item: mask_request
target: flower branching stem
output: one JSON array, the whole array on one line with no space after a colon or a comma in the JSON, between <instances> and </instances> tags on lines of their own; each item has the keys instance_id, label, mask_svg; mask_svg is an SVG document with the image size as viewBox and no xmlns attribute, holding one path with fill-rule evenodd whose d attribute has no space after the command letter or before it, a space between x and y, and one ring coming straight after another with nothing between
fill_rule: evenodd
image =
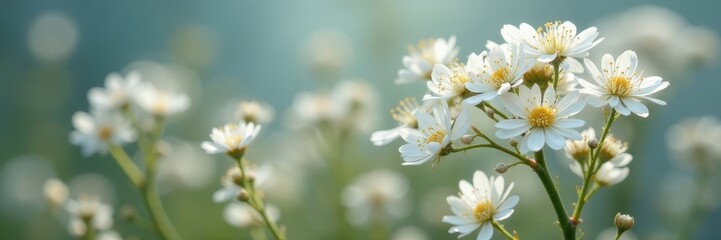
<instances>
[{"instance_id":1,"label":"flower branching stem","mask_svg":"<svg viewBox=\"0 0 721 240\"><path fill-rule=\"evenodd\" d=\"M495 219L491 219L491 223L493 226L495 228L500 232L506 237L506 239L512 240L516 240L517 238L514 237L510 232L505 229L503 225L502 225L497 221Z\"/></svg>"},{"instance_id":2,"label":"flower branching stem","mask_svg":"<svg viewBox=\"0 0 721 240\"><path fill-rule=\"evenodd\" d=\"M275 222L270 219L268 215L266 210L265 205L261 197L257 194L256 190L251 182L247 176L242 160L242 156L230 156L236 161L240 171L244 189L248 193L248 198L247 202L249 206L250 206L258 212L265 224L269 229L273 236L278 240L286 240L285 235L283 231L279 228Z\"/></svg>"},{"instance_id":3,"label":"flower branching stem","mask_svg":"<svg viewBox=\"0 0 721 240\"><path fill-rule=\"evenodd\" d=\"M565 240L575 240L575 227L573 227L566 212L564 204L560 197L558 189L552 178L547 166L543 150L534 153L538 166L534 171L538 176L552 203L562 231Z\"/></svg>"}]
</instances>

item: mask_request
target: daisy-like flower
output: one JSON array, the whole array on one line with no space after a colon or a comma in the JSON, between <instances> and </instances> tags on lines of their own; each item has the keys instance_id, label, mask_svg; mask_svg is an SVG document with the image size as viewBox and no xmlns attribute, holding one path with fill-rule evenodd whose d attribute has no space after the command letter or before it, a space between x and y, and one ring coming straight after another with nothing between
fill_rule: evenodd
<instances>
[{"instance_id":1,"label":"daisy-like flower","mask_svg":"<svg viewBox=\"0 0 721 240\"><path fill-rule=\"evenodd\" d=\"M112 110L122 108L128 105L133 96L135 89L141 84L141 77L138 71L134 71L127 74L124 79L120 74L112 73L107 76L105 82L105 88L96 87L91 89L88 93L88 98L91 105L94 109L103 110Z\"/></svg>"},{"instance_id":2,"label":"daisy-like flower","mask_svg":"<svg viewBox=\"0 0 721 240\"><path fill-rule=\"evenodd\" d=\"M222 188L216 191L213 195L213 200L216 202L224 202L232 199L236 199L243 190L243 176L236 163L230 167L226 172L226 173L221 179ZM263 165L257 168L257 170L245 161L243 161L245 173L253 179L253 188L263 188L268 187L268 183L273 169L268 165Z\"/></svg>"},{"instance_id":3,"label":"daisy-like flower","mask_svg":"<svg viewBox=\"0 0 721 240\"><path fill-rule=\"evenodd\" d=\"M466 84L472 81L470 70L474 66L481 66L486 57L484 52L478 55L472 53L469 55L467 63L465 65L461 63L453 62L447 66L442 64L436 64L433 69L431 76L431 81L427 81L427 88L434 94L424 96L424 100L441 98L439 99L448 99L456 97L461 97L467 93Z\"/></svg>"},{"instance_id":4,"label":"daisy-like flower","mask_svg":"<svg viewBox=\"0 0 721 240\"><path fill-rule=\"evenodd\" d=\"M585 163L589 159L591 150L588 143L590 140L595 139L595 132L593 128L589 128L581 132L582 138L581 140L567 140L564 149L565 154L567 158L577 161L581 163Z\"/></svg>"},{"instance_id":5,"label":"daisy-like flower","mask_svg":"<svg viewBox=\"0 0 721 240\"><path fill-rule=\"evenodd\" d=\"M237 124L229 123L222 127L214 128L209 136L213 142L205 141L200 146L209 154L218 154L223 153L235 156L241 155L244 153L245 149L257 136L261 129L261 125L257 125L251 122L249 123L241 122Z\"/></svg>"},{"instance_id":6,"label":"daisy-like flower","mask_svg":"<svg viewBox=\"0 0 721 240\"><path fill-rule=\"evenodd\" d=\"M539 151L546 145L555 150L563 148L566 144L566 139L580 140L582 137L580 133L572 128L582 127L586 123L582 120L569 118L582 110L585 104L583 101L579 101L579 96L578 92L573 92L565 96L558 100L555 92L552 87L548 87L543 95L538 85L535 85L530 89L524 86L519 87L519 95L511 94L503 94L502 101L505 108L519 118L503 120L494 125L500 129L496 132L496 136L502 139L508 139L527 133L519 144L521 152L525 153L529 151Z\"/></svg>"},{"instance_id":7,"label":"daisy-like flower","mask_svg":"<svg viewBox=\"0 0 721 240\"><path fill-rule=\"evenodd\" d=\"M626 166L633 160L633 156L625 151L628 149L627 143L614 137L613 135L607 135L600 149L598 159L601 165L593 178L595 182L602 186L610 186L621 182L628 176L629 170ZM588 161L575 159L578 161L572 162L570 166L571 170L580 177L584 177L584 169L588 169ZM568 149L581 149L580 145L580 141L568 141L566 147L567 155L573 155L573 153L569 153ZM588 148L586 139L595 139L595 131L591 128L583 132L583 136L586 144L586 148ZM588 159L588 152L586 152L586 159Z\"/></svg>"},{"instance_id":8,"label":"daisy-like flower","mask_svg":"<svg viewBox=\"0 0 721 240\"><path fill-rule=\"evenodd\" d=\"M420 165L432 159L437 159L444 154L444 149L453 141L460 139L470 128L470 122L468 110L464 108L459 114L454 121L451 119L450 112L448 105L445 101L439 101L439 103L433 107L433 115L422 111L415 111L413 114L418 122L418 129L404 128L401 129L401 137L408 143L398 148L404 161L403 165Z\"/></svg>"},{"instance_id":9,"label":"daisy-like flower","mask_svg":"<svg viewBox=\"0 0 721 240\"><path fill-rule=\"evenodd\" d=\"M648 96L669 87L669 83L657 76L646 77L642 77L642 73L636 72L637 68L638 60L636 53L630 50L624 52L614 61L613 57L609 54L605 54L602 58L601 71L596 68L595 64L588 59L584 59L587 68L595 83L593 84L578 77L578 81L583 88L581 92L589 95L587 98L587 102L595 107L599 107L607 105L613 108L621 114L627 117L631 112L642 117L647 117L649 114L648 108L640 101L644 99L660 105L667 105L664 101Z\"/></svg>"},{"instance_id":10,"label":"daisy-like flower","mask_svg":"<svg viewBox=\"0 0 721 240\"><path fill-rule=\"evenodd\" d=\"M437 64L447 65L456 58L459 51L459 49L455 46L456 42L455 36L451 36L448 40L442 38L421 40L417 46L409 46L409 55L403 57L403 63L405 69L398 70L398 78L395 82L399 84L414 82L431 80L431 75L433 67Z\"/></svg>"},{"instance_id":11,"label":"daisy-like flower","mask_svg":"<svg viewBox=\"0 0 721 240\"><path fill-rule=\"evenodd\" d=\"M103 154L107 152L108 148L108 144L113 144L122 145L136 140L136 134L134 130L127 121L118 114L113 112L91 111L91 113L81 112L76 112L73 116L72 121L76 131L70 132L70 142L81 147L83 156L89 156L95 153L99 153Z\"/></svg>"},{"instance_id":12,"label":"daisy-like flower","mask_svg":"<svg viewBox=\"0 0 721 240\"><path fill-rule=\"evenodd\" d=\"M365 81L358 79L353 80L344 80L340 81L335 85L331 95L331 100L333 105L334 113L342 127L346 127L363 132L370 132L375 126L378 120L377 110L379 94L373 86Z\"/></svg>"},{"instance_id":13,"label":"daisy-like flower","mask_svg":"<svg viewBox=\"0 0 721 240\"><path fill-rule=\"evenodd\" d=\"M677 159L684 161L684 165L691 163L695 166L701 169L711 169L717 167L721 161L721 121L713 116L705 116L698 118L691 118L685 119L671 127L666 134L667 145Z\"/></svg>"},{"instance_id":14,"label":"daisy-like flower","mask_svg":"<svg viewBox=\"0 0 721 240\"><path fill-rule=\"evenodd\" d=\"M401 129L406 128L418 129L418 122L414 114L415 111L424 111L422 106L417 102L415 98L406 98L400 102L397 106L390 111L392 118L399 123L398 127L386 130L382 130L372 133L370 139L373 144L377 146L381 146L389 143L396 139L400 136Z\"/></svg>"},{"instance_id":15,"label":"daisy-like flower","mask_svg":"<svg viewBox=\"0 0 721 240\"><path fill-rule=\"evenodd\" d=\"M492 176L489 178L483 171L476 171L473 176L473 182L472 184L465 180L460 180L459 185L460 191L459 196L451 196L447 197L447 201L454 215L448 215L443 217L442 221L454 226L450 228L449 233L460 233L459 238L466 236L473 232L479 228L481 229L476 239L481 240L489 240L493 235L493 227L491 222L504 220L510 217L514 213L514 208L519 200L518 196L509 196L509 195L515 183L510 183L506 189L504 178L501 176L496 177Z\"/></svg>"},{"instance_id":16,"label":"daisy-like flower","mask_svg":"<svg viewBox=\"0 0 721 240\"><path fill-rule=\"evenodd\" d=\"M166 116L175 114L186 110L190 104L190 100L188 96L182 93L170 92L157 89L155 86L149 83L144 83L139 86L135 95L135 100L142 109L151 114L159 116Z\"/></svg>"},{"instance_id":17,"label":"daisy-like flower","mask_svg":"<svg viewBox=\"0 0 721 240\"><path fill-rule=\"evenodd\" d=\"M263 124L268 123L273 120L274 114L274 110L270 105L256 101L241 101L237 106L235 114L236 119L246 122L252 122L258 124Z\"/></svg>"},{"instance_id":18,"label":"daisy-like flower","mask_svg":"<svg viewBox=\"0 0 721 240\"><path fill-rule=\"evenodd\" d=\"M342 193L342 200L344 205L349 208L348 217L350 222L356 225L362 225L366 224L374 217L379 217L384 219L384 216L377 216L377 214L383 214L392 219L399 219L407 215L409 202L406 196L409 190L409 184L407 179L402 175L396 172L386 169L378 169L359 176L356 180L344 189Z\"/></svg>"},{"instance_id":19,"label":"daisy-like flower","mask_svg":"<svg viewBox=\"0 0 721 240\"><path fill-rule=\"evenodd\" d=\"M548 63L558 59L561 61L568 57L586 57L589 50L601 42L603 38L596 40L598 33L596 27L591 27L577 34L577 27L571 22L568 21L564 22L556 21L545 23L545 30L542 28L535 29L530 25L526 23L522 23L519 28L512 25L506 25L501 29L501 33L505 41L509 43L525 43L525 52L537 58L538 61Z\"/></svg>"},{"instance_id":20,"label":"daisy-like flower","mask_svg":"<svg viewBox=\"0 0 721 240\"><path fill-rule=\"evenodd\" d=\"M519 86L523 81L523 76L533 65L526 59L522 50L522 45L514 44L504 51L504 46L499 45L492 48L483 61L482 65L472 70L471 76L472 81L464 84L469 91L477 94L464 100L469 104L476 105L484 101L490 100L509 91L513 87ZM481 55L486 55L482 52Z\"/></svg>"},{"instance_id":21,"label":"daisy-like flower","mask_svg":"<svg viewBox=\"0 0 721 240\"><path fill-rule=\"evenodd\" d=\"M113 224L113 217L112 219L113 210L112 206L102 203L97 196L87 195L82 195L79 199L75 200L71 199L67 201L65 208L68 212L71 219L69 227L72 233L77 236L81 236L85 234L89 227L98 230L109 230Z\"/></svg>"}]
</instances>

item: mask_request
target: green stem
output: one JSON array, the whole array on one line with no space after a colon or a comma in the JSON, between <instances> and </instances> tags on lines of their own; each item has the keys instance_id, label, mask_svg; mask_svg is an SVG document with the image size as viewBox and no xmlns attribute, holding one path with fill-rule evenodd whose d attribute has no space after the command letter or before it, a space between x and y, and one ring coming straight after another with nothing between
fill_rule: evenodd
<instances>
[{"instance_id":1,"label":"green stem","mask_svg":"<svg viewBox=\"0 0 721 240\"><path fill-rule=\"evenodd\" d=\"M246 173L244 166L242 162L241 157L234 157L238 165L239 169L241 173L244 188L249 196L248 204L257 211L260 215L265 224L270 230L274 237L279 240L284 240L285 236L275 222L268 217L266 209L264 204L261 198L256 193L255 189L253 185L249 180Z\"/></svg>"},{"instance_id":2,"label":"green stem","mask_svg":"<svg viewBox=\"0 0 721 240\"><path fill-rule=\"evenodd\" d=\"M265 240L267 239L263 229L260 227L251 227L250 232L251 238L254 240Z\"/></svg>"},{"instance_id":3,"label":"green stem","mask_svg":"<svg viewBox=\"0 0 721 240\"><path fill-rule=\"evenodd\" d=\"M517 239L509 232L499 223L494 219L491 219L491 223L493 226L495 228L503 234L507 239L512 240Z\"/></svg>"},{"instance_id":4,"label":"green stem","mask_svg":"<svg viewBox=\"0 0 721 240\"><path fill-rule=\"evenodd\" d=\"M142 173L134 162L125 151L122 147L116 144L110 144L109 146L110 152L113 157L121 168L124 171L135 187L139 187L142 186L144 181Z\"/></svg>"},{"instance_id":5,"label":"green stem","mask_svg":"<svg viewBox=\"0 0 721 240\"><path fill-rule=\"evenodd\" d=\"M551 201L555 211L561 228L564 236L564 240L575 240L575 228L571 225L562 200L561 201L560 195L556 186L554 183L547 166L543 150L534 153L537 163L538 164L534 171L535 171L542 183Z\"/></svg>"},{"instance_id":6,"label":"green stem","mask_svg":"<svg viewBox=\"0 0 721 240\"><path fill-rule=\"evenodd\" d=\"M458 152L465 151L476 148L493 147L493 145L491 144L476 144L474 145L470 145L458 148L454 148L449 152L454 152L452 153Z\"/></svg>"},{"instance_id":7,"label":"green stem","mask_svg":"<svg viewBox=\"0 0 721 240\"><path fill-rule=\"evenodd\" d=\"M614 240L619 240L623 233L623 231L619 230L617 230Z\"/></svg>"},{"instance_id":8,"label":"green stem","mask_svg":"<svg viewBox=\"0 0 721 240\"><path fill-rule=\"evenodd\" d=\"M86 230L85 234L82 235L80 239L87 240L95 240L97 235L96 230L92 223L92 218L83 221L85 225L86 229Z\"/></svg>"},{"instance_id":9,"label":"green stem","mask_svg":"<svg viewBox=\"0 0 721 240\"><path fill-rule=\"evenodd\" d=\"M491 145L486 147L488 147L493 148L508 154L529 165L529 166L533 166L530 160L526 157L520 154L502 146L494 141L484 134L478 129L476 127L472 127L472 129L477 135L481 137L485 140ZM478 145L479 146L483 144Z\"/></svg>"},{"instance_id":10,"label":"green stem","mask_svg":"<svg viewBox=\"0 0 721 240\"><path fill-rule=\"evenodd\" d=\"M553 86L554 90L556 90L560 77L560 65L562 61L556 61L554 60L552 64L554 68L554 79Z\"/></svg>"}]
</instances>

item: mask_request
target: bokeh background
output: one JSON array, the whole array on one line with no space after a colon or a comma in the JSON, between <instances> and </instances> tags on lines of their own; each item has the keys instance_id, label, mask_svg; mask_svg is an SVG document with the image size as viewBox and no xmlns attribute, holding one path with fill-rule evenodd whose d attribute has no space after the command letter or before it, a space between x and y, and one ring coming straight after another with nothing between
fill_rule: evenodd
<instances>
[{"instance_id":1,"label":"bokeh background","mask_svg":"<svg viewBox=\"0 0 721 240\"><path fill-rule=\"evenodd\" d=\"M650 119L624 118L616 133L630 142L630 152L635 155L629 179L615 188L603 189L587 206L582 227L586 239L595 239L612 224L613 215L620 211L637 217L633 231L639 239L659 239L672 233L679 223L666 217L694 201L692 194L683 191L693 184L694 172L675 159L666 146L666 129L687 117L720 116L719 96L721 69L718 63L720 22L718 16L719 3L711 1L521 1L445 1L432 4L409 0L387 1L91 1L0 1L0 239L69 239L66 219L47 208L41 189L46 178L57 177L69 184L72 195L85 190L102 196L116 208L115 229L124 235L153 240L154 234L122 222L116 214L124 204L135 205L143 213L138 195L109 156L81 157L79 149L68 142L72 113L88 110L87 90L102 85L107 73L140 70L144 78L182 90L192 98L191 109L171 120L167 134L174 147L182 169L170 174L162 185L164 201L172 220L187 239L226 239L247 237L247 231L231 226L223 218L224 204L211 202L211 193L220 187L219 179L230 160L201 153L199 146L211 128L226 122L230 104L240 99L262 100L276 108L276 119L265 127L257 146L248 153L257 161L283 161L293 157L314 158L292 144L306 142L289 130L293 118L289 111L297 93L326 87L339 79L364 79L378 91L377 123L372 129L385 129L395 126L386 111L406 96L421 96L426 86L393 84L408 46L423 38L457 36L461 60L469 53L482 51L487 40L502 41L499 30L505 24L539 24L555 20L570 20L581 28L596 26L605 41L592 51L594 60L606 52L616 55L627 49L636 50L647 74L659 75L672 84L663 97L670 105L652 108ZM440 216L450 213L444 197L457 192L457 181L470 178L474 168L491 172L496 163L511 160L491 151L452 155L433 172L429 165L400 167L399 142L376 148L368 141L369 132L354 133L345 157L349 181L366 171L387 167L407 177L411 188L407 196L410 213L389 225L391 234L401 229L431 239L450 239L448 225L440 222ZM279 206L291 239L316 239L326 237L334 220L331 208L318 201L313 184L323 180L324 165L311 162L310 167L293 169L268 192L269 200ZM553 213L540 185L528 169L519 166L504 175L516 184L515 192L522 200L506 226L518 230L524 239L553 239L556 235ZM574 186L581 181L569 171L561 153L552 162L551 171L562 179L560 187L567 206L575 199ZM699 220L697 239L717 239L721 213L716 206ZM347 235L363 239L366 227L360 226Z\"/></svg>"}]
</instances>

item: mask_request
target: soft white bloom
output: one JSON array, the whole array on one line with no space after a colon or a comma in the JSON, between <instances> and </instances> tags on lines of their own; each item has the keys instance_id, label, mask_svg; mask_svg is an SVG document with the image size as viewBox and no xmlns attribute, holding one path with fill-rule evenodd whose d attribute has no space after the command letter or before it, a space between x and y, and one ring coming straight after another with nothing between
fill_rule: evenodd
<instances>
[{"instance_id":1,"label":"soft white bloom","mask_svg":"<svg viewBox=\"0 0 721 240\"><path fill-rule=\"evenodd\" d=\"M113 112L91 111L91 113L81 112L77 112L73 115L72 120L75 130L70 133L70 142L81 147L83 156L89 156L95 153L106 153L108 149L108 144L113 144L122 145L136 140L136 134L134 130L126 120L120 114Z\"/></svg>"},{"instance_id":2,"label":"soft white bloom","mask_svg":"<svg viewBox=\"0 0 721 240\"><path fill-rule=\"evenodd\" d=\"M489 177L483 172L479 170L474 173L472 184L465 180L460 180L459 185L460 191L459 196L451 196L447 197L447 201L454 215L448 215L443 217L442 221L454 226L450 228L449 233L460 233L459 238L466 236L479 228L481 229L476 239L481 240L490 240L493 234L493 230L492 221L500 221L509 218L514 212L514 208L519 200L518 196L509 196L514 184L512 183L506 188L503 176Z\"/></svg>"},{"instance_id":3,"label":"soft white bloom","mask_svg":"<svg viewBox=\"0 0 721 240\"><path fill-rule=\"evenodd\" d=\"M186 110L190 104L190 100L188 96L182 93L166 91L158 89L151 83L142 83L137 89L135 96L135 100L140 107L145 111L152 114L160 116L166 116L175 114Z\"/></svg>"},{"instance_id":4,"label":"soft white bloom","mask_svg":"<svg viewBox=\"0 0 721 240\"><path fill-rule=\"evenodd\" d=\"M226 172L226 173L221 179L221 185L224 187L214 192L213 197L214 202L223 202L232 200L237 198L243 189L242 174L237 165L232 165ZM253 184L254 188L267 188L273 170L270 165L262 165L256 169L244 161L244 170L246 174L254 179Z\"/></svg>"},{"instance_id":5,"label":"soft white bloom","mask_svg":"<svg viewBox=\"0 0 721 240\"><path fill-rule=\"evenodd\" d=\"M582 137L580 133L572 128L582 127L586 123L582 120L569 118L582 110L585 105L583 101L579 101L579 96L578 92L573 92L557 100L558 97L552 87L548 87L543 95L538 85L535 85L530 89L524 86L519 87L519 95L511 94L503 94L502 101L507 110L519 118L503 120L494 125L500 129L496 132L496 136L502 139L509 139L520 135L526 133L525 137L521 140L519 144L521 152L525 153L529 151L539 151L546 145L555 150L563 148L566 144L566 139L580 140Z\"/></svg>"},{"instance_id":6,"label":"soft white bloom","mask_svg":"<svg viewBox=\"0 0 721 240\"><path fill-rule=\"evenodd\" d=\"M102 203L98 197L90 195L82 195L79 199L75 200L71 199L67 201L65 208L68 212L71 219L69 227L71 229L71 233L79 235L84 235L88 227L91 227L97 230L109 230L113 224L113 209L110 205ZM89 222L91 226L86 226L85 222ZM83 227L77 226L82 225Z\"/></svg>"},{"instance_id":7,"label":"soft white bloom","mask_svg":"<svg viewBox=\"0 0 721 240\"><path fill-rule=\"evenodd\" d=\"M261 125L257 125L251 122L247 123L243 122L239 122L238 124L229 123L222 127L217 128L213 128L210 137L213 142L205 141L200 145L207 153L211 154L228 153L228 154L235 153L242 153L245 149L257 136L261 129Z\"/></svg>"},{"instance_id":8,"label":"soft white bloom","mask_svg":"<svg viewBox=\"0 0 721 240\"><path fill-rule=\"evenodd\" d=\"M138 71L134 71L129 73L124 77L116 73L112 73L107 76L105 82L105 88L96 87L91 89L88 93L88 98L91 105L94 109L103 110L115 110L127 106L133 97L136 89L141 83L141 77Z\"/></svg>"},{"instance_id":9,"label":"soft white bloom","mask_svg":"<svg viewBox=\"0 0 721 240\"><path fill-rule=\"evenodd\" d=\"M274 110L270 105L256 101L241 101L237 106L235 113L236 119L241 121L248 122L253 122L257 124L264 124L268 123L273 120L274 114Z\"/></svg>"},{"instance_id":10,"label":"soft white bloom","mask_svg":"<svg viewBox=\"0 0 721 240\"><path fill-rule=\"evenodd\" d=\"M428 95L424 96L424 100L440 98L443 99L448 99L456 97L461 97L469 91L466 88L466 83L472 82L471 72L474 67L482 66L486 57L484 52L480 55L470 54L465 65L461 63L453 62L447 65L441 64L436 64L433 69L431 76L431 81L427 81L427 86L433 95Z\"/></svg>"},{"instance_id":11,"label":"soft white bloom","mask_svg":"<svg viewBox=\"0 0 721 240\"><path fill-rule=\"evenodd\" d=\"M291 109L293 117L289 120L289 124L293 127L302 127L334 122L340 118L336 107L330 95L326 93L319 93L301 92L295 96Z\"/></svg>"},{"instance_id":12,"label":"soft white bloom","mask_svg":"<svg viewBox=\"0 0 721 240\"><path fill-rule=\"evenodd\" d=\"M588 143L590 140L595 139L595 133L594 129L589 127L588 129L581 132L582 139L578 140L567 140L564 148L564 152L567 158L581 162L585 162L589 159L591 150Z\"/></svg>"},{"instance_id":13,"label":"soft white bloom","mask_svg":"<svg viewBox=\"0 0 721 240\"><path fill-rule=\"evenodd\" d=\"M600 166L594 177L595 182L602 186L611 186L622 182L628 175L630 170L626 166L633 160L633 156L630 154L625 152L628 148L626 143L616 138L612 135L608 135L600 149L598 159ZM588 169L588 161L575 161L571 163L570 167L573 172L580 177L584 178L584 169ZM583 133L590 139L595 138L594 130L590 128ZM569 140L569 145L572 144Z\"/></svg>"},{"instance_id":14,"label":"soft white bloom","mask_svg":"<svg viewBox=\"0 0 721 240\"><path fill-rule=\"evenodd\" d=\"M666 139L667 145L677 159L684 161L684 163L689 162L700 168L715 168L721 161L721 121L714 116L706 116L702 117L685 119L671 127L666 134Z\"/></svg>"},{"instance_id":15,"label":"soft white bloom","mask_svg":"<svg viewBox=\"0 0 721 240\"><path fill-rule=\"evenodd\" d=\"M363 132L369 132L374 128L378 120L377 112L379 95L375 88L370 84L362 80L357 79L355 80L343 80L338 82L334 87L331 94L334 114L337 118L338 124L343 127L346 127Z\"/></svg>"},{"instance_id":16,"label":"soft white bloom","mask_svg":"<svg viewBox=\"0 0 721 240\"><path fill-rule=\"evenodd\" d=\"M402 175L394 171L386 169L377 169L360 176L344 189L341 196L344 205L349 208L348 217L350 222L356 225L362 225L368 223L374 216L383 219L388 217L392 219L400 219L408 214L409 206L409 202L406 196L409 190L409 184L407 179ZM387 214L387 216L378 216L375 214Z\"/></svg>"},{"instance_id":17,"label":"soft white bloom","mask_svg":"<svg viewBox=\"0 0 721 240\"><path fill-rule=\"evenodd\" d=\"M403 165L421 165L429 160L439 158L442 154L444 149L453 141L460 139L470 128L469 110L465 109L460 112L454 122L451 118L450 111L448 105L445 101L440 101L433 108L433 115L422 111L415 111L414 115L418 122L418 129L405 128L401 129L401 137L408 143L398 148L404 161Z\"/></svg>"},{"instance_id":18,"label":"soft white bloom","mask_svg":"<svg viewBox=\"0 0 721 240\"><path fill-rule=\"evenodd\" d=\"M370 139L373 144L377 146L381 146L389 143L396 139L400 136L401 129L406 128L411 128L415 129L418 128L418 122L414 115L414 111L424 111L424 107L417 102L415 98L406 98L400 102L395 108L391 109L391 117L398 122L400 126L390 129L377 131L372 134Z\"/></svg>"},{"instance_id":19,"label":"soft white bloom","mask_svg":"<svg viewBox=\"0 0 721 240\"><path fill-rule=\"evenodd\" d=\"M51 178L46 180L44 184L43 189L45 196L51 206L55 207L60 206L64 204L68 197L69 191L66 185L60 180L56 178Z\"/></svg>"},{"instance_id":20,"label":"soft white bloom","mask_svg":"<svg viewBox=\"0 0 721 240\"><path fill-rule=\"evenodd\" d=\"M568 57L586 57L589 50L601 42L603 38L596 40L598 33L596 27L591 27L577 34L577 29L575 25L568 21L564 22L557 21L545 23L545 32L543 28L534 29L530 24L522 23L519 28L511 25L506 25L501 29L501 33L505 41L509 43L525 43L524 51L535 57L536 55L538 61L547 63L558 59L563 60Z\"/></svg>"},{"instance_id":21,"label":"soft white bloom","mask_svg":"<svg viewBox=\"0 0 721 240\"><path fill-rule=\"evenodd\" d=\"M596 107L599 107L607 105L613 108L621 114L626 116L633 112L635 114L642 117L647 117L649 114L648 108L640 100L645 99L660 105L667 105L664 101L654 98L648 96L652 94L664 89L670 85L659 76L642 77L642 73L636 71L638 60L636 53L630 50L624 52L614 61L613 57L609 54L605 54L602 59L601 68L602 72L596 68L595 64L588 59L584 59L587 68L590 74L595 81L595 84L589 82L580 78L576 78L582 87L581 92L589 95L587 98L588 103Z\"/></svg>"},{"instance_id":22,"label":"soft white bloom","mask_svg":"<svg viewBox=\"0 0 721 240\"><path fill-rule=\"evenodd\" d=\"M503 46L496 46L490 49L481 66L472 69L471 77L472 81L465 84L466 88L470 91L478 94L465 100L468 104L476 105L483 101L488 101L507 92L512 88L518 86L523 83L523 74L533 66L530 60L526 59L522 50L522 45L517 44L513 44L505 51ZM480 55L486 55L484 52Z\"/></svg>"},{"instance_id":23,"label":"soft white bloom","mask_svg":"<svg viewBox=\"0 0 721 240\"><path fill-rule=\"evenodd\" d=\"M227 223L233 226L238 227L245 228L265 226L264 220L256 210L244 203L232 202L228 204L223 213L224 218ZM269 219L273 222L277 222L280 218L280 209L274 205L270 204L266 204L265 209Z\"/></svg>"},{"instance_id":24,"label":"soft white bloom","mask_svg":"<svg viewBox=\"0 0 721 240\"><path fill-rule=\"evenodd\" d=\"M308 64L313 69L321 72L336 73L350 60L353 54L353 43L349 36L336 30L327 29L313 31L301 46L301 53L303 56L303 62Z\"/></svg>"},{"instance_id":25,"label":"soft white bloom","mask_svg":"<svg viewBox=\"0 0 721 240\"><path fill-rule=\"evenodd\" d=\"M433 67L437 64L447 65L457 57L459 50L455 45L456 44L456 40L455 36L451 36L448 40L442 38L421 40L417 46L409 46L409 55L403 57L403 64L405 68L398 71L398 78L395 82L399 84L414 82L431 80L431 75Z\"/></svg>"}]
</instances>

